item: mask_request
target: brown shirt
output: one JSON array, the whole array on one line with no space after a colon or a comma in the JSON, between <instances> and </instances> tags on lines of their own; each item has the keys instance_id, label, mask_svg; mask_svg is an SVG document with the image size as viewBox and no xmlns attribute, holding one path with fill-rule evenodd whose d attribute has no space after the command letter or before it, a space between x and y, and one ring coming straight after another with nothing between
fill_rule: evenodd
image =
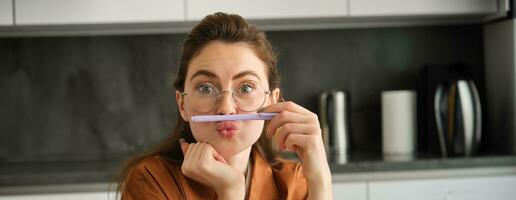
<instances>
[{"instance_id":1,"label":"brown shirt","mask_svg":"<svg viewBox=\"0 0 516 200\"><path fill-rule=\"evenodd\" d=\"M181 171L181 163L164 159L158 156L154 156L142 161L129 176L125 184L125 188L122 194L122 199L126 200L137 199L217 199L216 193L210 188L183 175ZM290 200L299 199L306 199L308 193L306 180L303 175L301 166L298 162L281 161L281 165L277 169L272 167L264 160L259 152L253 149L251 154L254 162L251 173L251 179L248 197L249 200L260 199L286 199Z\"/></svg>"}]
</instances>

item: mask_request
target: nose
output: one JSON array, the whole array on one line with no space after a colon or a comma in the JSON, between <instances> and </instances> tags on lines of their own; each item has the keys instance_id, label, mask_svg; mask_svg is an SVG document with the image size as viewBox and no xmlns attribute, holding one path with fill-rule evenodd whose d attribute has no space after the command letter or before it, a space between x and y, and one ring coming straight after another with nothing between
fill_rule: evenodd
<instances>
[{"instance_id":1,"label":"nose","mask_svg":"<svg viewBox=\"0 0 516 200\"><path fill-rule=\"evenodd\" d=\"M220 97L219 101L220 101L216 111L217 114L222 115L236 114L236 106L237 106L233 97L232 92L228 91L223 91L223 92Z\"/></svg>"}]
</instances>

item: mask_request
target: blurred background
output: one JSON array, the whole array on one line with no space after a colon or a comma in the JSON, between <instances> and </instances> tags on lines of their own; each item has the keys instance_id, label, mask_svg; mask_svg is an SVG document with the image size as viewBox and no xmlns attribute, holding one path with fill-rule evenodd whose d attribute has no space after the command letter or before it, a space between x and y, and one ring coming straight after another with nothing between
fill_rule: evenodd
<instances>
[{"instance_id":1,"label":"blurred background","mask_svg":"<svg viewBox=\"0 0 516 200\"><path fill-rule=\"evenodd\" d=\"M116 175L128 159L145 151L168 135L176 123L177 109L172 83L175 77L182 43L188 31L206 15L219 11L241 15L266 33L279 57L278 67L282 78L281 88L287 100L293 101L318 114L324 113L320 97L323 92L339 90L346 94L345 107L336 111L347 117L341 122L345 128L344 147L345 162L330 160L333 175L335 199L410 199L418 197L425 199L457 198L462 199L510 199L516 195L512 187L516 184L515 74L516 62L514 6L510 0L329 0L313 1L305 0L263 1L149 0L145 1L129 0L0 0L0 199L108 199L108 186L117 181ZM410 159L390 160L385 158L382 118L382 91L410 90L417 93L417 128L412 131L414 150ZM468 108L453 110L448 103L444 108L434 108L434 93L438 87L451 88L456 80L467 80L474 85L478 98L452 100L462 106L471 101L479 106L471 115L464 114ZM437 125L436 114L448 117L444 124L455 123L457 131L446 130L444 134L456 134L450 141L441 142L442 132ZM468 118L474 119L474 133L468 133ZM335 137L326 137L327 147L333 148ZM476 141L468 141L467 134L474 134ZM466 147L470 142L474 149L469 154ZM445 90L446 98L451 99L450 90ZM454 150L442 151L443 146Z\"/></svg>"}]
</instances>

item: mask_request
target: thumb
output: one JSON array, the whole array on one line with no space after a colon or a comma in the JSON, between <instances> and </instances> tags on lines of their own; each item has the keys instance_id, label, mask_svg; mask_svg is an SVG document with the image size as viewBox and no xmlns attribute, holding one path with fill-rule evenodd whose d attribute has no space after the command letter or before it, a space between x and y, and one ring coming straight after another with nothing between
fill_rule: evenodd
<instances>
[{"instance_id":1,"label":"thumb","mask_svg":"<svg viewBox=\"0 0 516 200\"><path fill-rule=\"evenodd\" d=\"M227 164L227 163L222 155L221 155L216 151L214 149L213 154L213 155L215 159L216 160L225 164Z\"/></svg>"},{"instance_id":2,"label":"thumb","mask_svg":"<svg viewBox=\"0 0 516 200\"><path fill-rule=\"evenodd\" d=\"M184 156L185 156L188 151L189 145L189 143L185 142L186 141L182 138L179 139L180 146Z\"/></svg>"}]
</instances>

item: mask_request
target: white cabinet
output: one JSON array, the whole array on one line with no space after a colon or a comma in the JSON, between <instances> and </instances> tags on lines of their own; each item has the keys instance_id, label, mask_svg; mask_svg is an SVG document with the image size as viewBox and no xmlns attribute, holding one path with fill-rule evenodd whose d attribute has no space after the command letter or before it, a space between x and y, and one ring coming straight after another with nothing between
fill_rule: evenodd
<instances>
[{"instance_id":1,"label":"white cabinet","mask_svg":"<svg viewBox=\"0 0 516 200\"><path fill-rule=\"evenodd\" d=\"M0 0L0 26L12 26L13 24L13 11L12 13L13 7L12 0Z\"/></svg>"},{"instance_id":2,"label":"white cabinet","mask_svg":"<svg viewBox=\"0 0 516 200\"><path fill-rule=\"evenodd\" d=\"M369 182L369 200L387 200L410 199L426 200L457 199L480 200L490 199L503 200L512 200L516 195L516 176L512 175L510 176L497 176L475 177L444 179L407 180L379 181L375 181Z\"/></svg>"},{"instance_id":3,"label":"white cabinet","mask_svg":"<svg viewBox=\"0 0 516 200\"><path fill-rule=\"evenodd\" d=\"M262 30L301 30L314 29L398 26L421 25L460 24L479 22L483 22L507 16L508 0L282 0L278 1L274 0L226 0L222 1L202 0L0 0L0 37L11 36L43 36L124 34L183 33L190 31L197 21L210 14L217 12L222 12L239 14Z\"/></svg>"},{"instance_id":4,"label":"white cabinet","mask_svg":"<svg viewBox=\"0 0 516 200\"><path fill-rule=\"evenodd\" d=\"M498 5L504 2L499 0L350 0L350 17L357 17L382 16L418 16L441 15L489 14L498 12L498 9L505 5Z\"/></svg>"},{"instance_id":5,"label":"white cabinet","mask_svg":"<svg viewBox=\"0 0 516 200\"><path fill-rule=\"evenodd\" d=\"M247 19L270 19L275 18L279 19L292 18L308 18L331 17L344 17L348 15L347 10L348 12L347 6L348 0L279 0L264 0L260 1L252 0L227 0L223 1L201 0L188 0L186 6L187 20L200 20L205 16L218 11L238 14Z\"/></svg>"},{"instance_id":6,"label":"white cabinet","mask_svg":"<svg viewBox=\"0 0 516 200\"><path fill-rule=\"evenodd\" d=\"M73 200L109 200L115 200L115 194L110 192L109 197L107 192L82 192L80 193L67 193L45 194L41 194L19 195L10 195L0 196L0 200Z\"/></svg>"},{"instance_id":7,"label":"white cabinet","mask_svg":"<svg viewBox=\"0 0 516 200\"><path fill-rule=\"evenodd\" d=\"M365 182L356 182L342 183L336 182L338 183L333 183L333 199L341 199L360 200L367 200L367 183Z\"/></svg>"},{"instance_id":8,"label":"white cabinet","mask_svg":"<svg viewBox=\"0 0 516 200\"><path fill-rule=\"evenodd\" d=\"M15 0L15 5L16 25L33 25L78 24L98 24L121 23L138 23L159 22L180 21L184 21L184 9L183 0Z\"/></svg>"}]
</instances>

